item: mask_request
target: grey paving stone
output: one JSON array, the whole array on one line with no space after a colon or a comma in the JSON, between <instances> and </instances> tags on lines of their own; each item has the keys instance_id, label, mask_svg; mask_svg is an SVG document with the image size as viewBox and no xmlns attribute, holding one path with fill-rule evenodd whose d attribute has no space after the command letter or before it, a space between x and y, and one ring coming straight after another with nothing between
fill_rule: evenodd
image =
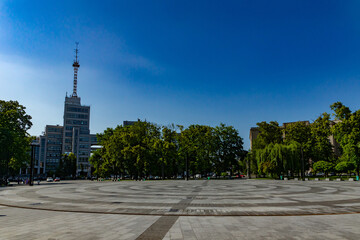
<instances>
[{"instance_id":1,"label":"grey paving stone","mask_svg":"<svg viewBox=\"0 0 360 240\"><path fill-rule=\"evenodd\" d=\"M26 186L19 186L0 189L0 239L114 239L136 239L143 235L150 239L162 238L167 239L359 239L360 214L343 214L360 212L360 182L292 181L200 181L192 181L100 182L70 181L65 184L49 184L30 187ZM338 215L322 215L318 216L313 214L334 214ZM58 211L45 211L40 209L56 210ZM123 215L125 214L141 214L139 215ZM5 207L10 204L14 207Z\"/></svg>"}]
</instances>

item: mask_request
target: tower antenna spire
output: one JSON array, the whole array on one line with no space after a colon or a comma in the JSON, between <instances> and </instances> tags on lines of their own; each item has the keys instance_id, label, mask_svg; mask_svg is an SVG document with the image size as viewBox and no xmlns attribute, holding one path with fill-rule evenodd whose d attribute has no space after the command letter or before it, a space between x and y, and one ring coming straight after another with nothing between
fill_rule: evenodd
<instances>
[{"instance_id":1,"label":"tower antenna spire","mask_svg":"<svg viewBox=\"0 0 360 240\"><path fill-rule=\"evenodd\" d=\"M77 97L77 78L78 68L80 67L78 57L79 50L78 49L79 42L75 42L76 46L75 51L74 49L75 53L75 57L73 65L72 65L74 69L74 75L73 88L73 92L72 97Z\"/></svg>"}]
</instances>

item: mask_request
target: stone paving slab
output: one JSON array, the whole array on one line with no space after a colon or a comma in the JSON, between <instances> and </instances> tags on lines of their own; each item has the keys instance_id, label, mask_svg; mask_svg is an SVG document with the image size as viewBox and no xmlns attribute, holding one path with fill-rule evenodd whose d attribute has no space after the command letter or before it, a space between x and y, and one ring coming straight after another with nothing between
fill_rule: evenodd
<instances>
[{"instance_id":1,"label":"stone paving slab","mask_svg":"<svg viewBox=\"0 0 360 240\"><path fill-rule=\"evenodd\" d=\"M299 182L277 181L243 181L239 180L227 181L200 181L157 181L135 182L130 181L116 182L66 181L61 184L56 183L40 185L15 187L10 187L0 191L0 204L27 208L97 213L109 212L116 214L127 214L191 216L232 215L244 216L256 215L298 215L351 213L360 213L360 184L356 182Z\"/></svg>"},{"instance_id":2,"label":"stone paving slab","mask_svg":"<svg viewBox=\"0 0 360 240\"><path fill-rule=\"evenodd\" d=\"M295 216L271 217L267 216L249 217L179 217L170 229L165 229L166 233L163 239L196 239L201 240L218 239L351 239L358 240L360 235L360 216L356 214L349 215L311 216ZM35 239L46 240L67 240L130 239L160 239L158 238L139 238L142 234L161 217L155 216L104 215L98 214L92 214L57 212L0 207L0 240L11 240Z\"/></svg>"},{"instance_id":3,"label":"stone paving slab","mask_svg":"<svg viewBox=\"0 0 360 240\"><path fill-rule=\"evenodd\" d=\"M0 239L115 239L286 239L360 239L360 184L356 182L322 182L252 181L233 180L227 181L200 181L193 181L100 182L80 181L65 181L58 183L0 188Z\"/></svg>"},{"instance_id":4,"label":"stone paving slab","mask_svg":"<svg viewBox=\"0 0 360 240\"><path fill-rule=\"evenodd\" d=\"M135 239L154 223L160 217L154 216L104 215L98 214L88 214L61 212L44 211L25 209L0 207L0 227L1 225L0 236L0 240L27 240L35 239L44 240L63 240L82 239L86 240L93 239Z\"/></svg>"},{"instance_id":5,"label":"stone paving slab","mask_svg":"<svg viewBox=\"0 0 360 240\"><path fill-rule=\"evenodd\" d=\"M310 239L359 239L360 233L360 215L331 215L329 216L307 216L261 217L227 217L223 218L215 217L180 217L163 239L196 239L200 240L219 239Z\"/></svg>"}]
</instances>

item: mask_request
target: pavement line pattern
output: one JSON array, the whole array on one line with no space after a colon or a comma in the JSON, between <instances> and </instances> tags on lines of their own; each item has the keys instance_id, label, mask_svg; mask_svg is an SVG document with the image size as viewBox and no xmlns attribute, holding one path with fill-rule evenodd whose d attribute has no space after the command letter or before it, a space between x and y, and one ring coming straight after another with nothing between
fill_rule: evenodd
<instances>
[{"instance_id":1,"label":"pavement line pattern","mask_svg":"<svg viewBox=\"0 0 360 240\"><path fill-rule=\"evenodd\" d=\"M360 182L311 182L244 180L212 180L178 181L156 181L134 182L130 181L114 182L68 181L37 185L32 187L24 186L14 186L0 189L0 206L13 207L28 209L65 212L124 215L175 216L295 216L320 215L355 214L360 213Z\"/></svg>"},{"instance_id":2,"label":"pavement line pattern","mask_svg":"<svg viewBox=\"0 0 360 240\"><path fill-rule=\"evenodd\" d=\"M179 181L153 181L135 182L129 181L113 182L63 181L59 183L43 183L32 187L20 185L0 188L0 239L12 240L27 239L47 240L52 239L71 240L124 239L128 240L143 239L162 239L166 240L193 239L197 240L226 239L359 239L360 233L360 182L314 182L243 180L209 180Z\"/></svg>"},{"instance_id":3,"label":"pavement line pattern","mask_svg":"<svg viewBox=\"0 0 360 240\"><path fill-rule=\"evenodd\" d=\"M152 240L163 239L168 231L169 231L176 221L178 220L179 216L162 216L154 223L148 228L138 237L137 236L136 240L147 240L151 239Z\"/></svg>"},{"instance_id":4,"label":"pavement line pattern","mask_svg":"<svg viewBox=\"0 0 360 240\"><path fill-rule=\"evenodd\" d=\"M139 236L136 240L159 239L163 239L167 233L177 220L178 220L179 216L162 216ZM201 186L197 186L191 193L193 193L191 195L187 195L186 198L181 200L180 204L176 205L176 208L172 208L171 207L170 212L176 212L180 210L185 210L187 206L189 206L192 200L201 192L202 186L206 186L208 183L208 181L205 181Z\"/></svg>"}]
</instances>

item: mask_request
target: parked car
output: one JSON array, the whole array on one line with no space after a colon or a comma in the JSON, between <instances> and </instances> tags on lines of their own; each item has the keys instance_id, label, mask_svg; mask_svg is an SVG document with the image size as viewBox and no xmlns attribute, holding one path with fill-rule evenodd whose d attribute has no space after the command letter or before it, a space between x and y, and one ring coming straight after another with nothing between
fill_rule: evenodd
<instances>
[{"instance_id":1,"label":"parked car","mask_svg":"<svg viewBox=\"0 0 360 240\"><path fill-rule=\"evenodd\" d=\"M56 182L60 182L60 178L58 177L56 177L54 181Z\"/></svg>"},{"instance_id":2,"label":"parked car","mask_svg":"<svg viewBox=\"0 0 360 240\"><path fill-rule=\"evenodd\" d=\"M48 182L53 182L53 178L51 177L49 177L45 180Z\"/></svg>"}]
</instances>

